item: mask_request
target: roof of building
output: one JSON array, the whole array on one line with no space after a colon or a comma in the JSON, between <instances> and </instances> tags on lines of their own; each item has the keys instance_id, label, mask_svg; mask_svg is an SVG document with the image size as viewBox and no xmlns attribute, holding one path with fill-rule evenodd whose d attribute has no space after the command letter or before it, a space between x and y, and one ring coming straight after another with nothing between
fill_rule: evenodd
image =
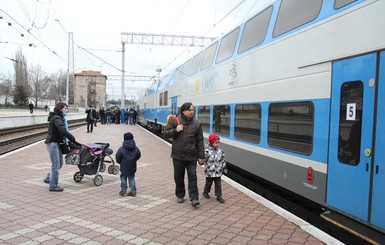
<instances>
[{"instance_id":1,"label":"roof of building","mask_svg":"<svg viewBox=\"0 0 385 245\"><path fill-rule=\"evenodd\" d=\"M79 73L75 73L75 76L104 76L107 80L107 76L102 74L100 71L97 71L89 70L87 71L83 71Z\"/></svg>"}]
</instances>

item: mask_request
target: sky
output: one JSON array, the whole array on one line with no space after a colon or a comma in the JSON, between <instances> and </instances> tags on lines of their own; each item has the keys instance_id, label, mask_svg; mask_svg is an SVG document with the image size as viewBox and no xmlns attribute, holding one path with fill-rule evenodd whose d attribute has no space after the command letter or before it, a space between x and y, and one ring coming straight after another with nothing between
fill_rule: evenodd
<instances>
[{"instance_id":1,"label":"sky","mask_svg":"<svg viewBox=\"0 0 385 245\"><path fill-rule=\"evenodd\" d=\"M0 76L12 78L14 73L13 63L16 52L20 47L26 59L28 67L40 65L47 74L65 73L68 68L69 49L73 51L75 74L85 70L101 71L104 75L116 78L107 80L107 93L109 98L120 97L122 61L122 38L121 33L126 32L146 33L172 35L186 35L212 37L217 37L231 30L255 14L257 9L264 5L267 0L91 0L2 0L0 7ZM158 67L162 69L161 76L166 75L168 71L198 52L202 48L168 46L138 45L125 44L125 74L129 76L154 76ZM147 87L150 81L133 81L125 86L140 87ZM72 33L73 42L73 50L69 45L69 33Z\"/></svg>"}]
</instances>

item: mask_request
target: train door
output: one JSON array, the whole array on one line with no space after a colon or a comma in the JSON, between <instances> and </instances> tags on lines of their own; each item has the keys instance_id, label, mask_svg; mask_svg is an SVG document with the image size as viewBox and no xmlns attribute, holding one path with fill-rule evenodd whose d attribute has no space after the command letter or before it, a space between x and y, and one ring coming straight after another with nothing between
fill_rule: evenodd
<instances>
[{"instance_id":1,"label":"train door","mask_svg":"<svg viewBox=\"0 0 385 245\"><path fill-rule=\"evenodd\" d=\"M177 102L177 97L172 97L170 98L171 102L171 114L177 115L176 114L178 113Z\"/></svg>"},{"instance_id":2,"label":"train door","mask_svg":"<svg viewBox=\"0 0 385 245\"><path fill-rule=\"evenodd\" d=\"M375 69L376 55L368 55L345 60L333 63L332 82L331 117L328 174L327 204L333 207L360 218L366 221L368 216L370 174L370 154L365 155L361 150L371 151L372 147L373 114L374 98L374 87L369 84L375 77Z\"/></svg>"},{"instance_id":3,"label":"train door","mask_svg":"<svg viewBox=\"0 0 385 245\"><path fill-rule=\"evenodd\" d=\"M380 53L379 75L377 109L376 116L377 114L375 137L376 141L375 142L374 166L373 173L373 187L371 217L371 223L385 230L385 196L384 192L385 182L385 102L385 52Z\"/></svg>"},{"instance_id":4,"label":"train door","mask_svg":"<svg viewBox=\"0 0 385 245\"><path fill-rule=\"evenodd\" d=\"M385 164L383 164L385 151L384 136L385 132L383 124L385 119L385 111L383 103L385 96L383 89L385 81L376 82L376 75L379 64L377 64L377 54L370 54L333 63L332 84L330 139L329 150L327 204L330 206L368 222L375 221L377 216L381 215L381 220L376 223L384 222L384 210L385 204L384 197L380 192L379 188L384 185ZM372 154L376 148L377 158ZM380 172L380 164L384 173ZM383 224L378 226L385 228Z\"/></svg>"}]
</instances>

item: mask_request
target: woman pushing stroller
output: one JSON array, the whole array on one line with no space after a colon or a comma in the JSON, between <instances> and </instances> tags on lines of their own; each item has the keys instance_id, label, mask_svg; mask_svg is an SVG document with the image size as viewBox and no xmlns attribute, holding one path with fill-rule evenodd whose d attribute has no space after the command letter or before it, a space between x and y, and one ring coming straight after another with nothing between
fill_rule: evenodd
<instances>
[{"instance_id":1,"label":"woman pushing stroller","mask_svg":"<svg viewBox=\"0 0 385 245\"><path fill-rule=\"evenodd\" d=\"M46 146L51 162L51 170L47 175L44 180L45 183L49 183L49 191L58 192L63 191L63 188L58 185L59 177L59 170L63 164L63 158L61 149L60 144L65 143L65 137L71 142L75 142L75 138L72 134L68 132L65 116L68 111L68 106L63 102L59 102L54 106L54 111L49 113L48 120L49 124L48 133L47 137L45 141Z\"/></svg>"}]
</instances>

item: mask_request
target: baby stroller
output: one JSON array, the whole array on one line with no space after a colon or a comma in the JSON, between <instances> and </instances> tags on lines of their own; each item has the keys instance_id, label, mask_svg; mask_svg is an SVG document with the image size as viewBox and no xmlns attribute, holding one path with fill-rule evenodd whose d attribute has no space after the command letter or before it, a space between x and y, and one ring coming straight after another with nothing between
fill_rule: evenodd
<instances>
[{"instance_id":1,"label":"baby stroller","mask_svg":"<svg viewBox=\"0 0 385 245\"><path fill-rule=\"evenodd\" d=\"M102 185L103 181L103 177L99 173L106 171L106 163L112 163L108 168L108 173L110 174L117 175L119 172L119 167L115 165L114 161L111 156L113 150L109 148L110 144L108 143L97 143L89 144L77 142L79 144L70 145L71 150L65 157L66 164L77 165L80 171L76 172L73 178L75 182L80 182L84 177L84 175L95 175L94 180L94 184L98 186Z\"/></svg>"}]
</instances>

